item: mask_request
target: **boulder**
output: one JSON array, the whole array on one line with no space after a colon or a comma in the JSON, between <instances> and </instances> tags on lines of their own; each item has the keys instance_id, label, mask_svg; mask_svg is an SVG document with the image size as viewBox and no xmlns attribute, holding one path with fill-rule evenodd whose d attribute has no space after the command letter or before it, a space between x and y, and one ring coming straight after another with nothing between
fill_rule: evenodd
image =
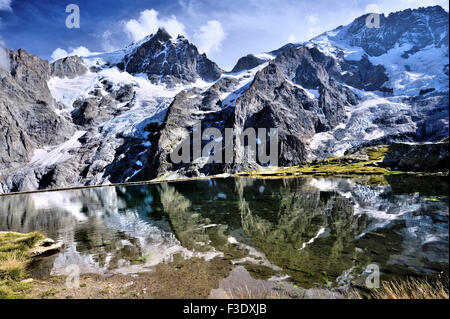
<instances>
[{"instance_id":1,"label":"boulder","mask_svg":"<svg viewBox=\"0 0 450 319\"><path fill-rule=\"evenodd\" d=\"M44 254L49 254L54 253L60 251L64 243L60 242L55 243L54 240L50 239L49 237L38 242L29 252L29 253L31 257L35 257L40 256Z\"/></svg>"},{"instance_id":2,"label":"boulder","mask_svg":"<svg viewBox=\"0 0 450 319\"><path fill-rule=\"evenodd\" d=\"M449 144L447 140L446 142L426 143L394 143L390 145L387 153L381 165L393 169L405 171L422 171L426 172L439 171L449 171Z\"/></svg>"}]
</instances>

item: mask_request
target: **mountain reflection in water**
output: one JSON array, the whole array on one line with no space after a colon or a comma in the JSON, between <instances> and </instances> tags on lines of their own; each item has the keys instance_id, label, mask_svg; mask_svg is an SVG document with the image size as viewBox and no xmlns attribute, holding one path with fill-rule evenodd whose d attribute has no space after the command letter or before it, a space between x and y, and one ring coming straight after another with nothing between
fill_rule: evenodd
<instances>
[{"instance_id":1,"label":"mountain reflection in water","mask_svg":"<svg viewBox=\"0 0 450 319\"><path fill-rule=\"evenodd\" d=\"M68 265L77 264L83 273L133 273L149 270L157 264L172 260L177 253L186 258L201 257L207 262L216 257L229 260L231 264L244 266L253 278L266 280L284 278L304 287L319 286L329 282L338 285L359 276L368 264L378 264L384 276L434 273L448 268L449 247L447 179L438 177L418 177L390 176L387 185L371 185L368 179L307 178L273 179L232 178L203 180L152 185L107 187L6 196L0 197L0 229L27 232L38 230L50 237L64 242L65 248L61 253L35 262L31 269L35 276L47 276L51 274L64 274Z\"/></svg>"}]
</instances>

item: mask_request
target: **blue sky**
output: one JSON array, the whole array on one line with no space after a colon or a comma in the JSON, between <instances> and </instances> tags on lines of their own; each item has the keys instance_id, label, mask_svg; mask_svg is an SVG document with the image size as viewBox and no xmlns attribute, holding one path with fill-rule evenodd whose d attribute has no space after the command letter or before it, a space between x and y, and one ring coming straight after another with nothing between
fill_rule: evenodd
<instances>
[{"instance_id":1,"label":"blue sky","mask_svg":"<svg viewBox=\"0 0 450 319\"><path fill-rule=\"evenodd\" d=\"M439 4L448 11L448 0L402 0L398 1L382 0L378 1L354 0L339 1L323 0L223 0L116 0L103 1L99 0L54 0L50 1L38 0L0 0L0 45L13 49L22 48L49 60L56 49L60 48L59 52L93 52L108 51L122 47L146 34L150 34L159 26L165 26L171 34L182 33L222 67L228 69L232 67L238 58L249 53L258 53L275 49L289 42L298 42L307 40L320 33L351 22L355 18L367 12L369 8L385 13L411 8ZM64 21L68 15L65 11L66 6L73 3L80 7L80 29L67 29Z\"/></svg>"}]
</instances>

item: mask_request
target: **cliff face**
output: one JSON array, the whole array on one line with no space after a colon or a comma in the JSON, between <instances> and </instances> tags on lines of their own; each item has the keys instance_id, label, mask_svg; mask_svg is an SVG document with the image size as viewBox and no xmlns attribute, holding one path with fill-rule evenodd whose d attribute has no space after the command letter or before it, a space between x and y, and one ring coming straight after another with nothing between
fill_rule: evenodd
<instances>
[{"instance_id":1,"label":"cliff face","mask_svg":"<svg viewBox=\"0 0 450 319\"><path fill-rule=\"evenodd\" d=\"M7 50L10 61L10 73L0 69L0 131L0 166L4 169L15 167L28 161L32 158L34 149L47 145L55 145L63 142L67 137L72 135L74 130L72 124L59 117L55 112L55 102L47 85L47 81L50 77L50 67L49 63L22 50L14 51Z\"/></svg>"}]
</instances>

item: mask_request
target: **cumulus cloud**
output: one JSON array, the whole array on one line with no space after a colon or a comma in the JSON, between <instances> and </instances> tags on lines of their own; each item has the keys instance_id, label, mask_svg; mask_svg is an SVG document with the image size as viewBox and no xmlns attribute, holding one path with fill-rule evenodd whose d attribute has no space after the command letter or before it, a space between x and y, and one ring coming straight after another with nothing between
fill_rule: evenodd
<instances>
[{"instance_id":1,"label":"cumulus cloud","mask_svg":"<svg viewBox=\"0 0 450 319\"><path fill-rule=\"evenodd\" d=\"M0 0L0 11L4 10L5 11L12 11L11 4L12 0Z\"/></svg>"},{"instance_id":2,"label":"cumulus cloud","mask_svg":"<svg viewBox=\"0 0 450 319\"><path fill-rule=\"evenodd\" d=\"M109 52L113 51L117 49L115 45L112 42L112 32L110 31L104 31L100 36L102 49L107 52Z\"/></svg>"},{"instance_id":3,"label":"cumulus cloud","mask_svg":"<svg viewBox=\"0 0 450 319\"><path fill-rule=\"evenodd\" d=\"M208 54L212 52L219 51L221 47L222 43L226 37L226 34L220 22L216 20L209 20L205 25L201 26L197 32L195 32L194 37L195 42L198 47L200 52Z\"/></svg>"},{"instance_id":4,"label":"cumulus cloud","mask_svg":"<svg viewBox=\"0 0 450 319\"><path fill-rule=\"evenodd\" d=\"M169 18L164 18L160 19L156 10L153 9L149 10L145 10L140 13L138 20L134 19L129 20L125 24L125 30L134 41L140 40L146 36L150 34L154 33L161 27L165 28L168 33L173 37L177 37L180 33L181 34L185 35L185 28L183 24L177 20L177 18L173 15Z\"/></svg>"},{"instance_id":5,"label":"cumulus cloud","mask_svg":"<svg viewBox=\"0 0 450 319\"><path fill-rule=\"evenodd\" d=\"M51 55L52 62L57 60L68 56L72 56L76 55L82 57L89 56L93 54L90 50L85 47L81 46L76 48L72 48L70 52L60 48L55 49Z\"/></svg>"}]
</instances>

